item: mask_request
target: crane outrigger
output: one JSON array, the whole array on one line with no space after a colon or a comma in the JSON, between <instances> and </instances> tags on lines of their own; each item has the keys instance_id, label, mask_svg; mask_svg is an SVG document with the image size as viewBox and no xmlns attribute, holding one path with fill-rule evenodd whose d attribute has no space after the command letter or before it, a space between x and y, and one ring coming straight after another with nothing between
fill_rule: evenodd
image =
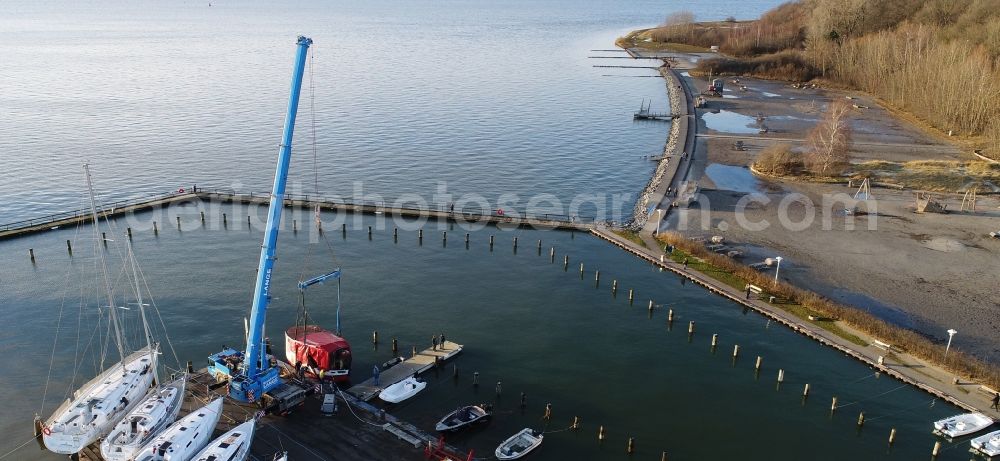
<instances>
[{"instance_id":1,"label":"crane outrigger","mask_svg":"<svg viewBox=\"0 0 1000 461\"><path fill-rule=\"evenodd\" d=\"M313 40L300 35L297 39L297 52L292 78L290 94L266 224L257 274L252 308L248 327L245 353L229 348L209 356L208 371L221 380L228 380L228 395L234 399L243 402L258 403L267 410L283 413L302 403L306 393L301 387L285 383L280 376L278 366L272 366L265 343L264 332L266 313L271 297L271 284L275 253L291 153L293 135L303 75L308 49Z\"/></svg>"}]
</instances>

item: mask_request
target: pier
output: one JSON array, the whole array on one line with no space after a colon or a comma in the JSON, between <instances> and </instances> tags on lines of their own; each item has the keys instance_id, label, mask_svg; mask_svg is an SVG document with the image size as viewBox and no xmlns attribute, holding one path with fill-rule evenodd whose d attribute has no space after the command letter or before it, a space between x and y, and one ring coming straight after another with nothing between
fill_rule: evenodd
<instances>
[{"instance_id":1,"label":"pier","mask_svg":"<svg viewBox=\"0 0 1000 461\"><path fill-rule=\"evenodd\" d=\"M422 218L459 222L493 224L510 226L589 231L593 226L594 218L554 214L535 214L521 210L503 209L489 210L476 207L466 207L451 209L448 205L432 206L398 206L388 205L383 201L357 200L305 195L285 194L284 207L314 210L317 206L322 210L369 214L387 214L395 217ZM139 199L118 201L101 206L97 214L103 219L122 217L146 211L166 208L173 205L196 204L207 202L267 205L271 195L266 192L239 192L221 189L206 190L198 187L196 192L182 191ZM13 238L66 226L92 222L90 209L80 209L0 225L0 239Z\"/></svg>"},{"instance_id":2,"label":"pier","mask_svg":"<svg viewBox=\"0 0 1000 461\"><path fill-rule=\"evenodd\" d=\"M250 456L254 461L271 461L276 453L287 452L290 460L325 460L344 459L344 453L351 453L351 459L420 459L425 446L439 442L439 435L429 433L390 415L380 413L378 409L344 392L339 392L338 411L332 415L324 415L319 410L321 402L319 393L308 397L305 403L289 416L265 415L258 421ZM180 418L224 394L224 388L212 389L216 384L215 378L203 369L189 376ZM255 415L259 410L255 405L239 403L227 398L213 436L218 436ZM97 443L86 448L79 456L80 461L104 461ZM449 452L464 455L456 447L445 446Z\"/></svg>"},{"instance_id":3,"label":"pier","mask_svg":"<svg viewBox=\"0 0 1000 461\"><path fill-rule=\"evenodd\" d=\"M415 376L443 363L457 355L463 350L463 346L447 340L444 344L433 348L428 348L389 368L380 372L378 385L373 377L348 389L346 392L362 401L369 401L385 388L412 376Z\"/></svg>"}]
</instances>

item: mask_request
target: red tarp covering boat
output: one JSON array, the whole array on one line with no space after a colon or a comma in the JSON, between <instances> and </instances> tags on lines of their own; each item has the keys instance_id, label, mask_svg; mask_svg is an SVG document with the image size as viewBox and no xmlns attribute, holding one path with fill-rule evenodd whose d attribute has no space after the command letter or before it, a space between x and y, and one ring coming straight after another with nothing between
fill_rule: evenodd
<instances>
[{"instance_id":1,"label":"red tarp covering boat","mask_svg":"<svg viewBox=\"0 0 1000 461\"><path fill-rule=\"evenodd\" d=\"M349 343L344 339L316 325L290 327L286 331L286 357L289 363L302 366L303 371L316 377L341 381L347 380L351 364L351 352Z\"/></svg>"}]
</instances>

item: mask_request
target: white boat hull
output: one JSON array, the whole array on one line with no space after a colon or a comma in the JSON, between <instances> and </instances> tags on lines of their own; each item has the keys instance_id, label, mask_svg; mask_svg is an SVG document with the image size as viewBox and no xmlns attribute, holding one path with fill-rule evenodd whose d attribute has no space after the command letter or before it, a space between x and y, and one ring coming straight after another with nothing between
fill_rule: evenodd
<instances>
[{"instance_id":1,"label":"white boat hull","mask_svg":"<svg viewBox=\"0 0 1000 461\"><path fill-rule=\"evenodd\" d=\"M203 448L211 439L212 434L221 414L223 398L218 398L203 407L199 408L173 424L141 449L134 457L134 461L188 461Z\"/></svg>"},{"instance_id":2,"label":"white boat hull","mask_svg":"<svg viewBox=\"0 0 1000 461\"><path fill-rule=\"evenodd\" d=\"M998 430L976 438L970 442L974 450L991 457L1000 455L1000 430Z\"/></svg>"},{"instance_id":3,"label":"white boat hull","mask_svg":"<svg viewBox=\"0 0 1000 461\"><path fill-rule=\"evenodd\" d=\"M256 420L252 419L237 426L211 442L200 452L192 459L196 461L215 461L219 460L232 461L245 461L249 453L255 430Z\"/></svg>"},{"instance_id":4,"label":"white boat hull","mask_svg":"<svg viewBox=\"0 0 1000 461\"><path fill-rule=\"evenodd\" d=\"M107 437L101 442L101 453L106 461L127 461L145 445L176 420L182 405L186 380L186 376L166 385L157 391L150 392L127 416L118 423Z\"/></svg>"},{"instance_id":5,"label":"white boat hull","mask_svg":"<svg viewBox=\"0 0 1000 461\"><path fill-rule=\"evenodd\" d=\"M426 382L417 380L411 377L390 386L386 388L379 393L379 398L390 403L398 403L412 397L421 391L426 387Z\"/></svg>"},{"instance_id":6,"label":"white boat hull","mask_svg":"<svg viewBox=\"0 0 1000 461\"><path fill-rule=\"evenodd\" d=\"M935 431L948 437L954 438L976 433L992 425L994 421L982 413L967 413L940 420L934 423Z\"/></svg>"},{"instance_id":7,"label":"white boat hull","mask_svg":"<svg viewBox=\"0 0 1000 461\"><path fill-rule=\"evenodd\" d=\"M500 460L513 460L523 457L542 444L544 436L541 432L533 430L529 428L526 428L504 441L495 451L496 457Z\"/></svg>"},{"instance_id":8,"label":"white boat hull","mask_svg":"<svg viewBox=\"0 0 1000 461\"><path fill-rule=\"evenodd\" d=\"M156 351L145 348L126 357L123 364L118 362L84 385L75 393L73 398L62 404L44 424L42 430L43 442L48 450L62 454L75 454L107 433L127 414L136 407L152 384L153 372L157 359Z\"/></svg>"}]
</instances>

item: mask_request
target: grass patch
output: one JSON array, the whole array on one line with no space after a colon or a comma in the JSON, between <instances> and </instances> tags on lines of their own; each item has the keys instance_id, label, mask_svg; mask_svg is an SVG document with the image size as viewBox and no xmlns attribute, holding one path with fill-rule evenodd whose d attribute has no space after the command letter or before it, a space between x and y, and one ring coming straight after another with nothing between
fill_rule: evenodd
<instances>
[{"instance_id":1,"label":"grass patch","mask_svg":"<svg viewBox=\"0 0 1000 461\"><path fill-rule=\"evenodd\" d=\"M677 42L663 42L657 41L650 36L653 29L640 29L618 38L615 43L618 46L624 48L636 48L657 51L663 51L683 53L691 53L710 52L709 48L700 46Z\"/></svg>"},{"instance_id":2,"label":"grass patch","mask_svg":"<svg viewBox=\"0 0 1000 461\"><path fill-rule=\"evenodd\" d=\"M852 165L851 172L855 177L871 177L880 182L899 185L906 188L948 193L959 192L986 182L1000 185L1000 165L982 161L943 161L921 160L922 161L898 162L874 161L864 162Z\"/></svg>"},{"instance_id":3,"label":"grass patch","mask_svg":"<svg viewBox=\"0 0 1000 461\"><path fill-rule=\"evenodd\" d=\"M637 232L629 230L613 230L614 233L623 238L643 247L648 249L648 246L639 235Z\"/></svg>"}]
</instances>

